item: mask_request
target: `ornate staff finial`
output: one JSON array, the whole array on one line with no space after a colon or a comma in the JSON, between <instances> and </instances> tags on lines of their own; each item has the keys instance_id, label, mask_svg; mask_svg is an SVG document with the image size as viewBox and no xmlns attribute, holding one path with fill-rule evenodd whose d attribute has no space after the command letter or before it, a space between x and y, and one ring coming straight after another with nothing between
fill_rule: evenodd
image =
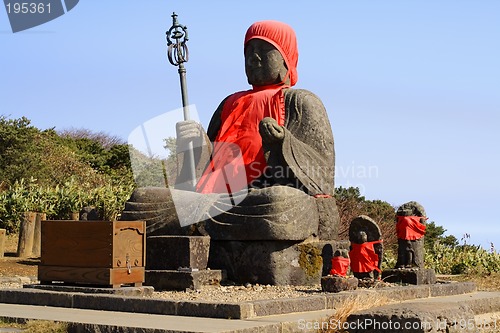
<instances>
[{"instance_id":1,"label":"ornate staff finial","mask_svg":"<svg viewBox=\"0 0 500 333\"><path fill-rule=\"evenodd\" d=\"M175 12L171 15L173 24L166 33L167 44L168 48L168 58L170 63L178 68L178 71L180 79L181 93L184 117L184 120L190 120L189 104L188 99L186 75L186 70L183 64L188 61L188 49L186 43L188 40L187 26L180 25L177 18L178 16ZM187 164L189 179L188 184L184 184L183 190L194 190L196 184L195 159L194 161L193 143L189 141L187 152Z\"/></svg>"},{"instance_id":2,"label":"ornate staff finial","mask_svg":"<svg viewBox=\"0 0 500 333\"><path fill-rule=\"evenodd\" d=\"M188 48L186 43L189 39L188 36L187 27L178 23L178 16L175 12L171 15L172 19L172 25L166 33L167 44L168 48L168 58L171 64L175 66L179 66L180 64L188 61L189 55Z\"/></svg>"}]
</instances>

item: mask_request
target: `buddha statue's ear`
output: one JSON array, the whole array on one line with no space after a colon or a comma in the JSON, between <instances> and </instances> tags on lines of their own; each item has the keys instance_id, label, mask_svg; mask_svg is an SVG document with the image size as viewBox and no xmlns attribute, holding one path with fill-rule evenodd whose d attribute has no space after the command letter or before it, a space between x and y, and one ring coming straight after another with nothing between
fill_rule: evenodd
<instances>
[{"instance_id":1,"label":"buddha statue's ear","mask_svg":"<svg viewBox=\"0 0 500 333\"><path fill-rule=\"evenodd\" d=\"M283 60L283 66L280 68L279 73L278 81L281 83L283 83L286 85L290 86L290 74L287 66L285 60Z\"/></svg>"}]
</instances>

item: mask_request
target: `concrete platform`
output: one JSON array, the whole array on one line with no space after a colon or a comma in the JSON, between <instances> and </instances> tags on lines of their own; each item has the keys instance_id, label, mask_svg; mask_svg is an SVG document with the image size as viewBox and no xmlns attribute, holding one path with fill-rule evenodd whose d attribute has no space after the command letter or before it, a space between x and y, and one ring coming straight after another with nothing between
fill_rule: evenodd
<instances>
[{"instance_id":1,"label":"concrete platform","mask_svg":"<svg viewBox=\"0 0 500 333\"><path fill-rule=\"evenodd\" d=\"M388 333L409 332L413 333L436 332L500 332L500 320L497 324L498 314L500 307L500 292L475 292L468 294L420 299L391 304L373 308L351 314L348 318L350 325L349 333L368 333L383 332Z\"/></svg>"},{"instance_id":2,"label":"concrete platform","mask_svg":"<svg viewBox=\"0 0 500 333\"><path fill-rule=\"evenodd\" d=\"M199 318L183 316L160 315L52 307L14 304L0 304L0 318L21 321L28 319L45 320L69 323L69 332L129 333L133 332L150 333L198 332L267 333L317 332L321 328L326 328L327 318L334 313L334 309L317 311L301 312L244 319L239 320L233 319ZM489 322L496 311L500 311L500 292L475 292L470 294L441 297L434 297L400 302L365 311L365 315L370 312L372 320L376 318L380 319L382 314L389 318L390 313L404 312L406 322L418 322L422 317L422 313L428 314L432 312L434 317L427 317L427 320L432 320L436 323L444 323L445 330L436 330L436 327L426 332L466 332L458 326L462 323L471 327ZM363 330L353 329L349 332L425 332L423 330L391 330L387 329ZM500 327L493 330L481 330L476 328L467 332L498 332ZM451 311L457 311L450 317ZM393 323L396 317L392 317Z\"/></svg>"},{"instance_id":3,"label":"concrete platform","mask_svg":"<svg viewBox=\"0 0 500 333\"><path fill-rule=\"evenodd\" d=\"M86 294L74 292L61 292L32 289L6 289L0 290L0 303L32 305L125 312L166 315L234 319L246 319L299 312L321 311L334 309L348 298L357 297L362 301L364 297L371 297L375 294L396 302L414 299L450 295L459 295L473 292L477 289L473 283L456 283L414 286L404 286L370 289L361 289L336 293L328 293L318 292L306 297L227 303L188 301L176 301L144 297L96 294Z\"/></svg>"}]
</instances>

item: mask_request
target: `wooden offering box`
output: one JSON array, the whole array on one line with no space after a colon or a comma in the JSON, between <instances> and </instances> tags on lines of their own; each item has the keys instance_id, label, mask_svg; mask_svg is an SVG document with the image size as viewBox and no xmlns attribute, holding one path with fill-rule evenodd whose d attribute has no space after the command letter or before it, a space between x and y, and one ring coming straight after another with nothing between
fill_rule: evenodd
<instances>
[{"instance_id":1,"label":"wooden offering box","mask_svg":"<svg viewBox=\"0 0 500 333\"><path fill-rule=\"evenodd\" d=\"M134 286L142 286L145 278L145 261L146 223L142 221L57 221L41 221L41 263L38 268L38 278L42 284L51 283L56 281L70 283L119 287L123 284L134 284Z\"/></svg>"}]
</instances>

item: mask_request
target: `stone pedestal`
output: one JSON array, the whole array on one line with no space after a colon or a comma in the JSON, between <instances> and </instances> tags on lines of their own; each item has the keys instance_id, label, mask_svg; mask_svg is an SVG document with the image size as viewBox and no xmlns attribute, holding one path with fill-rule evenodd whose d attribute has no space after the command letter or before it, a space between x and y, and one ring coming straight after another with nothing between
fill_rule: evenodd
<instances>
[{"instance_id":1,"label":"stone pedestal","mask_svg":"<svg viewBox=\"0 0 500 333\"><path fill-rule=\"evenodd\" d=\"M213 268L226 270L228 279L237 283L242 283L281 285L311 285L320 284L323 269L323 260L331 263L331 254L338 248L348 248L348 242L342 241L322 241L316 240L299 242L295 241L216 241L212 240L210 249L209 266Z\"/></svg>"},{"instance_id":2,"label":"stone pedestal","mask_svg":"<svg viewBox=\"0 0 500 333\"><path fill-rule=\"evenodd\" d=\"M389 283L398 283L419 285L424 284L435 284L436 280L435 271L431 269L422 269L414 268L416 269L406 268L401 269L390 269L382 271L382 280Z\"/></svg>"},{"instance_id":3,"label":"stone pedestal","mask_svg":"<svg viewBox=\"0 0 500 333\"><path fill-rule=\"evenodd\" d=\"M354 277L347 277L337 276L323 276L321 279L321 287L324 292L337 292L349 290L353 290L357 289L358 285L358 279Z\"/></svg>"},{"instance_id":4,"label":"stone pedestal","mask_svg":"<svg viewBox=\"0 0 500 333\"><path fill-rule=\"evenodd\" d=\"M146 261L146 270L176 270L179 268L189 268L203 270L207 268L209 250L210 246L210 237L206 236L147 236Z\"/></svg>"},{"instance_id":5,"label":"stone pedestal","mask_svg":"<svg viewBox=\"0 0 500 333\"><path fill-rule=\"evenodd\" d=\"M153 286L156 290L173 290L200 289L204 286L211 285L219 285L222 278L222 272L219 270L208 270L207 267L210 244L210 237L204 236L151 236L147 238L146 261L145 285Z\"/></svg>"}]
</instances>

